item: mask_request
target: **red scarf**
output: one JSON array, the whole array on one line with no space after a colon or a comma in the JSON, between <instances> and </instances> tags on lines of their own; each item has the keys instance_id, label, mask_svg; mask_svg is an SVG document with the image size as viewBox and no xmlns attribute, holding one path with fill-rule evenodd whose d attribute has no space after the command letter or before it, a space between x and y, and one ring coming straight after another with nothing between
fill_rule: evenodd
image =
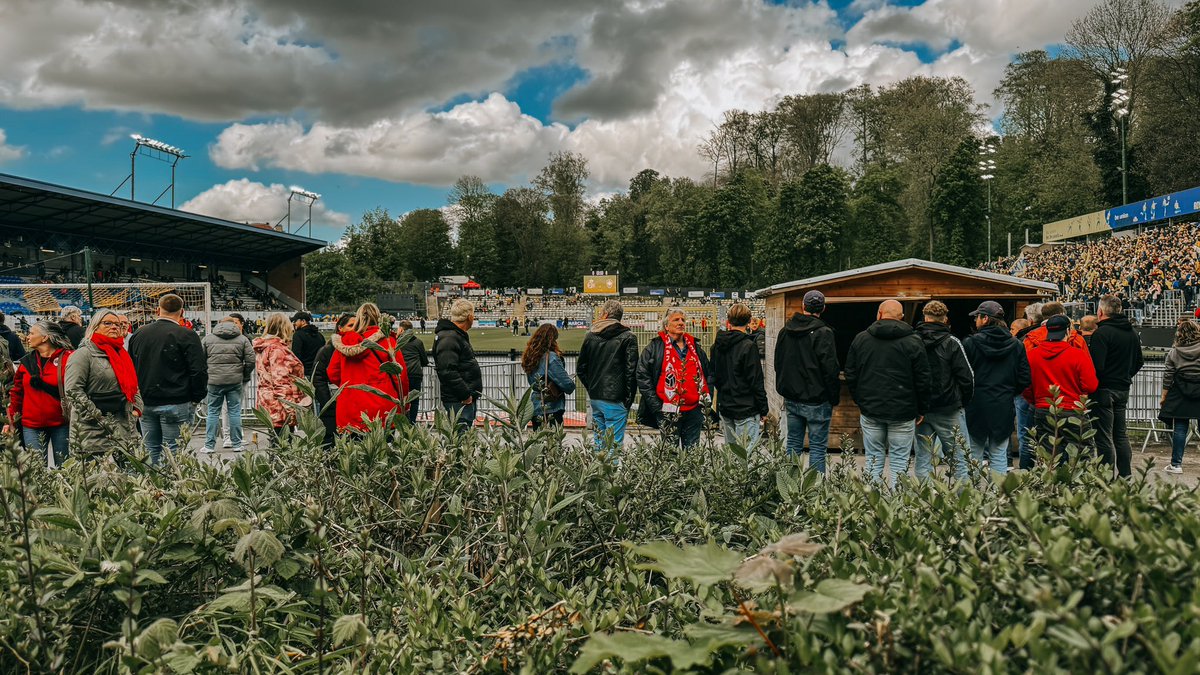
<instances>
[{"instance_id":1,"label":"red scarf","mask_svg":"<svg viewBox=\"0 0 1200 675\"><path fill-rule=\"evenodd\" d=\"M701 396L709 393L708 386L702 370L693 337L688 334L683 335L687 349L686 357L681 359L673 341L664 331L658 333L664 344L664 354L663 365L657 388L658 397L663 402L677 405L681 411L690 411L698 406Z\"/></svg>"},{"instance_id":2,"label":"red scarf","mask_svg":"<svg viewBox=\"0 0 1200 675\"><path fill-rule=\"evenodd\" d=\"M105 353L113 370L121 391L129 402L133 402L138 389L137 374L128 351L124 347L122 338L110 338L98 332L94 332L91 337L91 341Z\"/></svg>"}]
</instances>

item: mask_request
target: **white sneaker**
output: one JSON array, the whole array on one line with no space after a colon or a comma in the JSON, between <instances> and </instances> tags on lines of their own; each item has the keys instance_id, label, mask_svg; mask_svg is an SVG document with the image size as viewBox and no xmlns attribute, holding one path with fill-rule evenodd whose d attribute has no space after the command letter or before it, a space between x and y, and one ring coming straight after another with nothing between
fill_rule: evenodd
<instances>
[{"instance_id":1,"label":"white sneaker","mask_svg":"<svg viewBox=\"0 0 1200 675\"><path fill-rule=\"evenodd\" d=\"M1181 466L1177 465L1168 465L1163 469L1165 473L1180 474L1184 473Z\"/></svg>"},{"instance_id":2,"label":"white sneaker","mask_svg":"<svg viewBox=\"0 0 1200 675\"><path fill-rule=\"evenodd\" d=\"M232 447L232 451L237 453L244 452L246 449L244 445L240 445L235 447L230 446Z\"/></svg>"},{"instance_id":3,"label":"white sneaker","mask_svg":"<svg viewBox=\"0 0 1200 675\"><path fill-rule=\"evenodd\" d=\"M231 440L228 436L224 438L223 447L226 449L233 448L233 445Z\"/></svg>"},{"instance_id":4,"label":"white sneaker","mask_svg":"<svg viewBox=\"0 0 1200 675\"><path fill-rule=\"evenodd\" d=\"M205 446L202 448L202 452L206 454L216 452L215 448L212 448Z\"/></svg>"}]
</instances>

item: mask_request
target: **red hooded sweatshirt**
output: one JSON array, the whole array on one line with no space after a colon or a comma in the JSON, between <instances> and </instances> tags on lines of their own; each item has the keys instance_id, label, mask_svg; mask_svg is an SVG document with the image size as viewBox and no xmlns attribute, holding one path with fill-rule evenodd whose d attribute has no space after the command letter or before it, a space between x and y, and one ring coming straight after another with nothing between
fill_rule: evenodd
<instances>
[{"instance_id":1,"label":"red hooded sweatshirt","mask_svg":"<svg viewBox=\"0 0 1200 675\"><path fill-rule=\"evenodd\" d=\"M1057 385L1063 398L1063 407L1068 410L1076 409L1081 396L1093 394L1099 385L1092 360L1088 352L1063 341L1046 341L1027 351L1033 384L1024 393L1024 397L1039 409L1045 410L1050 408L1050 386Z\"/></svg>"},{"instance_id":2,"label":"red hooded sweatshirt","mask_svg":"<svg viewBox=\"0 0 1200 675\"><path fill-rule=\"evenodd\" d=\"M407 371L402 372L398 377L388 375L381 370L382 363L391 359L388 353L394 353L396 346L395 339L380 332L378 327L370 327L362 334L352 331L333 336L332 340L335 350L326 369L330 382L340 387L352 385L364 385L372 387L396 399L404 400L409 390ZM368 419L380 419L390 412L404 413L395 403L372 392L348 388L339 393L336 403L336 425L338 429L365 429L363 418L364 412ZM371 341L387 352L367 348L366 340ZM396 362L403 367L404 362L401 356Z\"/></svg>"}]
</instances>

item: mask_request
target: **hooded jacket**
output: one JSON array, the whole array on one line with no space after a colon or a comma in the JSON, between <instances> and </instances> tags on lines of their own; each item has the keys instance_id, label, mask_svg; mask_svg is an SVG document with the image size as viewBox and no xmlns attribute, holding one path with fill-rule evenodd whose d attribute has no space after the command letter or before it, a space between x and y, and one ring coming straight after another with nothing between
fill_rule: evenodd
<instances>
[{"instance_id":1,"label":"hooded jacket","mask_svg":"<svg viewBox=\"0 0 1200 675\"><path fill-rule=\"evenodd\" d=\"M258 378L256 396L256 407L263 409L269 416L275 428L296 423L296 411L284 402L288 401L302 406L310 404L309 398L296 386L296 380L303 377L303 366L280 337L268 334L255 339L252 344L257 357L256 370Z\"/></svg>"},{"instance_id":2,"label":"hooded jacket","mask_svg":"<svg viewBox=\"0 0 1200 675\"><path fill-rule=\"evenodd\" d=\"M590 399L621 403L627 408L631 407L637 392L637 381L638 345L636 337L627 327L616 321L597 321L584 338L576 366L577 375L587 391Z\"/></svg>"},{"instance_id":3,"label":"hooded jacket","mask_svg":"<svg viewBox=\"0 0 1200 675\"><path fill-rule=\"evenodd\" d=\"M1022 336L1027 352L1047 340L1047 329L1044 321L1042 324L1027 329L1017 334ZM1080 333L1073 328L1070 328L1067 335L1066 343L1074 347L1082 349L1086 352L1089 348L1088 343Z\"/></svg>"},{"instance_id":4,"label":"hooded jacket","mask_svg":"<svg viewBox=\"0 0 1200 675\"><path fill-rule=\"evenodd\" d=\"M325 340L316 326L310 323L295 331L292 339L291 348L304 367L305 377L311 378L317 353L325 344Z\"/></svg>"},{"instance_id":5,"label":"hooded jacket","mask_svg":"<svg viewBox=\"0 0 1200 675\"><path fill-rule=\"evenodd\" d=\"M1168 352L1165 359L1165 366L1163 374L1162 389L1169 390L1175 382L1176 378L1196 381L1200 381L1200 342L1184 346L1174 346Z\"/></svg>"},{"instance_id":6,"label":"hooded jacket","mask_svg":"<svg viewBox=\"0 0 1200 675\"><path fill-rule=\"evenodd\" d=\"M961 343L951 332L948 324L932 322L923 322L915 330L924 343L929 363L931 382L931 395L929 412L947 412L957 410L970 403L974 388L974 374Z\"/></svg>"},{"instance_id":7,"label":"hooded jacket","mask_svg":"<svg viewBox=\"0 0 1200 675\"><path fill-rule=\"evenodd\" d=\"M312 381L314 386L314 398L317 404L319 417L324 421L334 424L336 420L336 404L325 408L332 398L334 392L330 382L327 370L335 350L331 340L319 350L314 360L313 367Z\"/></svg>"},{"instance_id":8,"label":"hooded jacket","mask_svg":"<svg viewBox=\"0 0 1200 675\"><path fill-rule=\"evenodd\" d=\"M84 326L70 321L58 321L59 326L69 339L74 349L78 349L83 339L86 332Z\"/></svg>"},{"instance_id":9,"label":"hooded jacket","mask_svg":"<svg viewBox=\"0 0 1200 675\"><path fill-rule=\"evenodd\" d=\"M777 391L785 400L811 405L825 404L836 405L840 402L841 387L834 330L817 316L795 313L778 333L774 351L775 386Z\"/></svg>"},{"instance_id":10,"label":"hooded jacket","mask_svg":"<svg viewBox=\"0 0 1200 675\"><path fill-rule=\"evenodd\" d=\"M481 396L483 387L481 371L467 333L447 319L439 319L435 329L435 341L433 349L433 356L441 389L440 396L443 404L450 406L459 405L469 398Z\"/></svg>"},{"instance_id":11,"label":"hooded jacket","mask_svg":"<svg viewBox=\"0 0 1200 675\"><path fill-rule=\"evenodd\" d=\"M364 415L367 420L383 419L388 414L399 410L399 406L389 398L351 387L357 385L372 387L395 399L403 401L409 389L406 368L397 376L383 372L382 365L390 361L404 365L395 359L395 340L381 332L380 328L372 326L362 334L352 331L334 335L331 339L334 350L327 369L329 382L343 388L336 401L336 425L338 429L365 429Z\"/></svg>"},{"instance_id":12,"label":"hooded jacket","mask_svg":"<svg viewBox=\"0 0 1200 675\"><path fill-rule=\"evenodd\" d=\"M1126 316L1122 314L1106 318L1099 322L1091 340L1090 353L1099 383L1098 389L1122 390L1126 391L1130 388L1133 376L1140 371L1144 363L1140 339Z\"/></svg>"},{"instance_id":13,"label":"hooded jacket","mask_svg":"<svg viewBox=\"0 0 1200 675\"><path fill-rule=\"evenodd\" d=\"M928 360L923 342L908 324L897 320L886 319L876 321L866 330L858 334L852 343L844 370L850 393L865 417L883 421L898 422L913 420L930 409L931 381Z\"/></svg>"},{"instance_id":14,"label":"hooded jacket","mask_svg":"<svg viewBox=\"0 0 1200 675\"><path fill-rule=\"evenodd\" d=\"M963 341L963 348L974 375L974 391L970 402L965 409L969 435L974 440L981 442L987 440L996 442L1009 438L1013 431L1015 410L1014 397L1022 393L1031 383L1030 368L1023 344L1005 329L996 325L989 325Z\"/></svg>"},{"instance_id":15,"label":"hooded jacket","mask_svg":"<svg viewBox=\"0 0 1200 675\"><path fill-rule=\"evenodd\" d=\"M719 331L711 349L710 363L711 381L717 393L717 410L722 417L734 420L766 416L769 411L760 356L756 338L751 334L735 330Z\"/></svg>"},{"instance_id":16,"label":"hooded jacket","mask_svg":"<svg viewBox=\"0 0 1200 675\"><path fill-rule=\"evenodd\" d=\"M424 344L414 332L407 331L408 338L403 333L396 339L398 350L403 358L410 391L420 391L423 384L424 368L429 365L429 358Z\"/></svg>"},{"instance_id":17,"label":"hooded jacket","mask_svg":"<svg viewBox=\"0 0 1200 675\"><path fill-rule=\"evenodd\" d=\"M1050 386L1057 385L1063 398L1063 407L1068 410L1077 409L1080 396L1093 394L1097 390L1098 383L1093 363L1087 352L1064 341L1043 342L1027 352L1031 374L1031 385L1024 394L1025 398L1040 410L1050 409Z\"/></svg>"},{"instance_id":18,"label":"hooded jacket","mask_svg":"<svg viewBox=\"0 0 1200 675\"><path fill-rule=\"evenodd\" d=\"M255 354L250 340L246 338L232 321L222 321L216 325L210 333L203 338L202 345L206 355L208 372L208 386L223 386L240 385L249 381L255 368Z\"/></svg>"},{"instance_id":19,"label":"hooded jacket","mask_svg":"<svg viewBox=\"0 0 1200 675\"><path fill-rule=\"evenodd\" d=\"M0 323L0 338L4 339L7 343L9 352L9 357L14 363L24 356L26 351L19 336L9 328L5 323Z\"/></svg>"},{"instance_id":20,"label":"hooded jacket","mask_svg":"<svg viewBox=\"0 0 1200 675\"><path fill-rule=\"evenodd\" d=\"M193 330L185 328L173 320L161 318L140 328L128 340L128 350L137 372L139 387L146 406L156 406L189 403L198 403L206 399L208 379L206 354L199 337Z\"/></svg>"},{"instance_id":21,"label":"hooded jacket","mask_svg":"<svg viewBox=\"0 0 1200 675\"><path fill-rule=\"evenodd\" d=\"M92 400L110 397L120 391L120 386L106 353L91 340L86 340L68 359L64 384L71 416L69 420L72 452L77 444L83 454L100 454L113 451L121 447L141 443L134 411L143 411L144 404L140 390L135 396L134 401L126 403L124 411L118 414L103 414Z\"/></svg>"}]
</instances>

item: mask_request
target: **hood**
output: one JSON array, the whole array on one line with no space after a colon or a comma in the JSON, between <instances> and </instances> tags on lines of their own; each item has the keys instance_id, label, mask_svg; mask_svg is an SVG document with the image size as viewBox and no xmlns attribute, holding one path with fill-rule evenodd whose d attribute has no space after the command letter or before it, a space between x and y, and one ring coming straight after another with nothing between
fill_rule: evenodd
<instances>
[{"instance_id":1,"label":"hood","mask_svg":"<svg viewBox=\"0 0 1200 675\"><path fill-rule=\"evenodd\" d=\"M1040 355L1046 360L1053 360L1070 349L1076 349L1065 341L1045 342L1040 343L1033 351Z\"/></svg>"},{"instance_id":2,"label":"hood","mask_svg":"<svg viewBox=\"0 0 1200 675\"><path fill-rule=\"evenodd\" d=\"M885 319L878 320L868 327L867 332L872 336L878 339L889 340L899 339L913 334L914 330L910 325L902 321L896 320Z\"/></svg>"},{"instance_id":3,"label":"hood","mask_svg":"<svg viewBox=\"0 0 1200 675\"><path fill-rule=\"evenodd\" d=\"M217 324L211 332L211 334L224 339L234 339L243 335L237 327L235 323L226 321Z\"/></svg>"},{"instance_id":4,"label":"hood","mask_svg":"<svg viewBox=\"0 0 1200 675\"><path fill-rule=\"evenodd\" d=\"M1200 361L1200 342L1187 345L1173 347L1176 353L1180 356L1182 361L1195 362Z\"/></svg>"},{"instance_id":5,"label":"hood","mask_svg":"<svg viewBox=\"0 0 1200 675\"><path fill-rule=\"evenodd\" d=\"M279 337L272 335L264 335L253 340L252 345L255 352L261 354L266 349L274 344L283 345L282 341Z\"/></svg>"},{"instance_id":6,"label":"hood","mask_svg":"<svg viewBox=\"0 0 1200 675\"><path fill-rule=\"evenodd\" d=\"M811 315L807 315L796 312L784 325L783 330L801 334L807 334L812 332L827 325L819 317Z\"/></svg>"},{"instance_id":7,"label":"hood","mask_svg":"<svg viewBox=\"0 0 1200 675\"><path fill-rule=\"evenodd\" d=\"M745 341L754 342L754 337L749 334L733 330L718 331L713 344L714 351L719 347L724 350L732 349L741 342Z\"/></svg>"},{"instance_id":8,"label":"hood","mask_svg":"<svg viewBox=\"0 0 1200 675\"><path fill-rule=\"evenodd\" d=\"M947 324L932 322L923 322L917 326L916 331L927 346L933 346L951 337L952 334Z\"/></svg>"},{"instance_id":9,"label":"hood","mask_svg":"<svg viewBox=\"0 0 1200 675\"><path fill-rule=\"evenodd\" d=\"M973 341L985 358L992 360L1002 360L1008 358L1014 351L1025 348L1020 340L1013 337L1008 330L996 325L988 325L976 334Z\"/></svg>"},{"instance_id":10,"label":"hood","mask_svg":"<svg viewBox=\"0 0 1200 675\"><path fill-rule=\"evenodd\" d=\"M605 319L594 322L588 331L593 333L606 340L611 339L622 333L630 331L629 329L618 321L611 319Z\"/></svg>"},{"instance_id":11,"label":"hood","mask_svg":"<svg viewBox=\"0 0 1200 675\"><path fill-rule=\"evenodd\" d=\"M361 334L356 331L347 331L343 333L333 335L330 342L336 350L348 358L355 358L360 356L372 345L376 344L375 339L380 333L380 328L371 326L366 332Z\"/></svg>"},{"instance_id":12,"label":"hood","mask_svg":"<svg viewBox=\"0 0 1200 675\"><path fill-rule=\"evenodd\" d=\"M1126 315L1122 314L1116 316L1110 317L1099 323L1098 327L1103 326L1129 332L1134 330L1133 326Z\"/></svg>"},{"instance_id":13,"label":"hood","mask_svg":"<svg viewBox=\"0 0 1200 675\"><path fill-rule=\"evenodd\" d=\"M1015 337L1019 340L1023 340L1028 334L1040 327L1040 324L1035 324L1022 329L1016 333Z\"/></svg>"},{"instance_id":14,"label":"hood","mask_svg":"<svg viewBox=\"0 0 1200 675\"><path fill-rule=\"evenodd\" d=\"M319 329L313 324L310 323L296 330L296 332L301 332L310 333L315 335L321 337Z\"/></svg>"}]
</instances>

